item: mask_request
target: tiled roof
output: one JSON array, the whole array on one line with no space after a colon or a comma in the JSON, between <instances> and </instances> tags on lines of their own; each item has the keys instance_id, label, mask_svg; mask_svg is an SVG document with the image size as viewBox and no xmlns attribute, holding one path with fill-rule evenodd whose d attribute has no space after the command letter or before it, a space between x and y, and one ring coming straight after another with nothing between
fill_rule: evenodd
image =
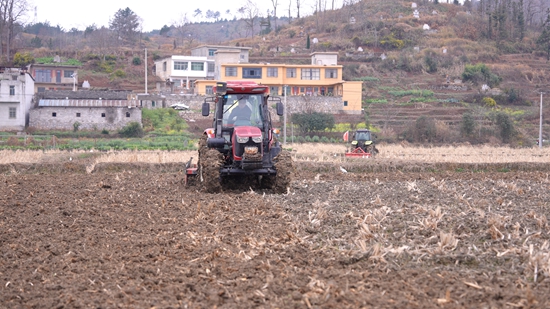
<instances>
[{"instance_id":1,"label":"tiled roof","mask_svg":"<svg viewBox=\"0 0 550 309\"><path fill-rule=\"evenodd\" d=\"M84 99L80 100L66 99L40 99L38 106L41 107L139 107L139 100L102 100Z\"/></svg>"}]
</instances>

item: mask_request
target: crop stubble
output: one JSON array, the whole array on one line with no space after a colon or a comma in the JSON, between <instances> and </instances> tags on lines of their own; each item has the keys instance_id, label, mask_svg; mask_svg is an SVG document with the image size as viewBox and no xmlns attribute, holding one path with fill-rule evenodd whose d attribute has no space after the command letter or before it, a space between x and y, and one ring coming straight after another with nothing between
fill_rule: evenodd
<instances>
[{"instance_id":1,"label":"crop stubble","mask_svg":"<svg viewBox=\"0 0 550 309\"><path fill-rule=\"evenodd\" d=\"M377 160L353 161L341 163L296 161L296 175L287 195L252 189L214 194L201 192L198 187L183 188L181 164L99 163L91 174L76 163L39 167L27 164L3 166L0 178L0 252L0 303L9 308L99 307L104 308L250 308L255 307L276 308L405 308L505 308L544 308L550 306L550 262L548 212L550 197L550 168L544 164L521 164L500 166L443 164L435 165ZM349 172L340 173L340 165Z\"/></svg>"}]
</instances>

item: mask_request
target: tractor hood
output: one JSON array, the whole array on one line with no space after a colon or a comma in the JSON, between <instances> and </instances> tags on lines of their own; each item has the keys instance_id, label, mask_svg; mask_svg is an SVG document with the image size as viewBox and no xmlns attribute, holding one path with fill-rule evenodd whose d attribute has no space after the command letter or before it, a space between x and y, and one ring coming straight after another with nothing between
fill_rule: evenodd
<instances>
[{"instance_id":1,"label":"tractor hood","mask_svg":"<svg viewBox=\"0 0 550 309\"><path fill-rule=\"evenodd\" d=\"M256 127L250 126L239 126L234 129L234 134L235 134L240 137L252 137L250 138L258 137L262 138L262 133L260 129Z\"/></svg>"}]
</instances>

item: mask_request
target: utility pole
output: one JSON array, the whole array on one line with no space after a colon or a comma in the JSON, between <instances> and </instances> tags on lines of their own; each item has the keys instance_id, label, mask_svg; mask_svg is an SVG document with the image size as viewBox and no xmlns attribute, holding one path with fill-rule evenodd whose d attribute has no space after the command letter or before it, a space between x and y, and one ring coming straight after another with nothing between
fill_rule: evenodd
<instances>
[{"instance_id":1,"label":"utility pole","mask_svg":"<svg viewBox=\"0 0 550 309\"><path fill-rule=\"evenodd\" d=\"M283 86L284 100L284 107L283 112L284 110L283 117L283 144L286 145L287 139L286 125L287 121L287 91L287 85L285 85Z\"/></svg>"},{"instance_id":2,"label":"utility pole","mask_svg":"<svg viewBox=\"0 0 550 309\"><path fill-rule=\"evenodd\" d=\"M539 137L538 141L539 149L541 149L543 144L542 133L543 114L543 92L540 92L540 112L539 131Z\"/></svg>"},{"instance_id":3,"label":"utility pole","mask_svg":"<svg viewBox=\"0 0 550 309\"><path fill-rule=\"evenodd\" d=\"M147 48L145 48L145 58L144 62L145 66L145 94L148 94L148 90L147 83L148 83L147 76Z\"/></svg>"}]
</instances>

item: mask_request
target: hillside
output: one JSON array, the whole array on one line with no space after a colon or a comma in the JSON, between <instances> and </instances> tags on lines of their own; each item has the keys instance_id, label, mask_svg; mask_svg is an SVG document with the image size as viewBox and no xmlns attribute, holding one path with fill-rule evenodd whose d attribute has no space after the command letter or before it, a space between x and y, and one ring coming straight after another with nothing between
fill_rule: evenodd
<instances>
[{"instance_id":1,"label":"hillside","mask_svg":"<svg viewBox=\"0 0 550 309\"><path fill-rule=\"evenodd\" d=\"M148 68L152 67L153 59L174 54L190 54L190 49L203 44L251 46L250 62L295 63L310 63L309 54L316 51L333 51L339 53L339 63L344 66L344 80L364 80L363 94L364 106L369 122L376 127L382 137L391 140L408 138L403 134L421 117L428 117L434 121L440 132L448 132L438 140L442 142L460 140L460 127L464 112L476 114L478 125L496 134L492 115L497 111L504 111L512 117L519 136L527 142L538 136L538 108L540 92L550 88L550 66L543 52L538 51L536 41L540 33L541 25L531 24L519 40L516 24L505 24L506 32L499 33L499 40L491 39L491 31L501 31L487 24L483 16L476 12L485 10L484 14L494 14L487 8L474 7L470 4L462 6L421 1L415 9L413 2L395 0L366 0L334 10L325 10L311 16L290 20L279 20L277 29L268 33L250 36L242 22L226 21L186 25L187 38L174 30L161 36L156 32L145 35L137 47L98 46L88 42L85 48L52 50L43 48L31 52L36 55L59 53L80 59L84 63L78 79L88 80L93 87L142 91L144 87L144 65L135 65L135 58L143 59L145 47L148 51ZM488 91L481 91L484 80L462 80L466 66L485 65L491 73L501 79ZM361 122L365 117L345 117L336 115L337 120ZM550 129L550 113L544 110L544 129ZM149 68L148 89L153 90L155 78ZM492 98L497 105L489 107L482 103L484 98ZM492 141L486 136L475 142ZM114 74L119 70L125 74ZM219 29L232 29L223 32Z\"/></svg>"}]
</instances>

